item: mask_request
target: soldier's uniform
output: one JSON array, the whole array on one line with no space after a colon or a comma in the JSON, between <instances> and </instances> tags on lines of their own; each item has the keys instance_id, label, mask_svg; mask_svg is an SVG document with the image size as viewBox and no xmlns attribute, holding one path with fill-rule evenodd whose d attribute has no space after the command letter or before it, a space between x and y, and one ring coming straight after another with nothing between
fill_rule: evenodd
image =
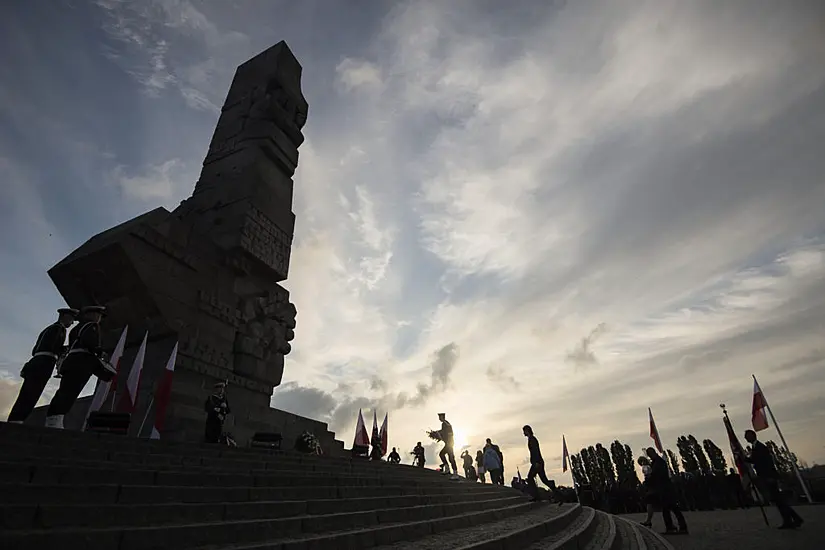
<instances>
[{"instance_id":1,"label":"soldier's uniform","mask_svg":"<svg viewBox=\"0 0 825 550\"><path fill-rule=\"evenodd\" d=\"M78 314L78 310L67 308L58 309L59 317L57 321L43 330L40 334L32 350L32 357L22 368L20 375L24 380L16 400L8 417L8 422L15 423L21 423L25 421L33 410L54 370L55 365L59 358L65 351L65 343L67 328L71 325Z\"/></svg>"},{"instance_id":2,"label":"soldier's uniform","mask_svg":"<svg viewBox=\"0 0 825 550\"><path fill-rule=\"evenodd\" d=\"M207 416L205 428L204 441L207 443L219 443L221 438L225 418L231 411L226 397L224 391L225 383L217 383L215 386L215 392L207 398L204 407Z\"/></svg>"},{"instance_id":3,"label":"soldier's uniform","mask_svg":"<svg viewBox=\"0 0 825 550\"><path fill-rule=\"evenodd\" d=\"M61 380L60 385L48 408L46 423L47 427L63 428L63 420L88 382L92 375L97 375L103 377L109 375L108 369L114 376L114 370L102 361L102 355L101 334L98 315L102 316L105 312L105 308L101 306L89 306L82 309L82 314L88 316L85 320L74 327L69 334L69 348L60 368Z\"/></svg>"}]
</instances>

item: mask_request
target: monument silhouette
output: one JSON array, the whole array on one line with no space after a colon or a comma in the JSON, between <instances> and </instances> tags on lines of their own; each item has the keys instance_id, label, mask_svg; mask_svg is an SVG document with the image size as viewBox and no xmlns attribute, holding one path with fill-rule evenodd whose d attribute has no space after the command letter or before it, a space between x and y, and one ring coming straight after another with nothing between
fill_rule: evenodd
<instances>
[{"instance_id":1,"label":"monument silhouette","mask_svg":"<svg viewBox=\"0 0 825 550\"><path fill-rule=\"evenodd\" d=\"M50 277L69 306L105 305L109 312L103 323L109 350L125 325L129 327L128 347L121 361L120 390L145 331L150 333L133 430L137 429L173 345L180 342L164 439L197 440L203 438L204 402L216 382L226 380L233 413L226 425L238 441L246 441L255 431L281 432L287 442L306 430L314 432L326 450L344 449L324 424L269 407L274 388L282 382L285 356L290 352L296 324L296 309L280 282L287 279L295 221L292 210L293 182L309 106L301 91L301 66L283 40L238 67L228 92L193 194L171 212L159 207L93 237L48 271ZM79 427L88 406L81 399L66 419L67 427Z\"/></svg>"}]
</instances>

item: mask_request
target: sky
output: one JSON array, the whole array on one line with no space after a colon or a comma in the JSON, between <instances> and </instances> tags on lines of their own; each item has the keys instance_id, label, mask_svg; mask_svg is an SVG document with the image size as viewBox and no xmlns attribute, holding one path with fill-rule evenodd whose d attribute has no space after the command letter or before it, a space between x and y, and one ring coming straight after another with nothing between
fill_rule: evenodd
<instances>
[{"instance_id":1,"label":"sky","mask_svg":"<svg viewBox=\"0 0 825 550\"><path fill-rule=\"evenodd\" d=\"M825 462L825 159L825 5L821 2L529 1L516 2L195 0L8 0L0 8L0 389L0 418L4 418L18 391L19 373L37 335L63 303L45 271L92 235L160 205L172 209L192 191L235 67L283 39L303 66L302 88L310 106L295 184L296 225L288 287L298 311L296 337L272 406L327 421L349 447L357 413L389 415L390 443L406 454L446 412L461 445L476 450L488 436L503 448L507 470L524 469L528 455L521 425L531 424L542 445L549 472L561 482L561 440L564 433L571 450L620 438L638 452L648 444L648 406L668 448L687 432L727 448L719 404L726 403L739 434L748 426L755 373L793 451L808 463ZM773 426L761 438L778 439ZM57 389L51 382L42 403Z\"/></svg>"}]
</instances>

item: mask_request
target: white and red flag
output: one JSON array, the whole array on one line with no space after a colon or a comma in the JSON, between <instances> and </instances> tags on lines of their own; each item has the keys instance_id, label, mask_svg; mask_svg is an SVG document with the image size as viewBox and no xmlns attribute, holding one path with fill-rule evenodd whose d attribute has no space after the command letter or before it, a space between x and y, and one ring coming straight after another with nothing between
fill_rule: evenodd
<instances>
[{"instance_id":1,"label":"white and red flag","mask_svg":"<svg viewBox=\"0 0 825 550\"><path fill-rule=\"evenodd\" d=\"M563 461L563 473L569 469L569 454L566 442L565 436L563 434L563 453L562 457Z\"/></svg>"},{"instance_id":2,"label":"white and red flag","mask_svg":"<svg viewBox=\"0 0 825 550\"><path fill-rule=\"evenodd\" d=\"M385 417L379 432L379 436L381 447L382 456L386 455L388 451L388 413L385 413Z\"/></svg>"},{"instance_id":3,"label":"white and red flag","mask_svg":"<svg viewBox=\"0 0 825 550\"><path fill-rule=\"evenodd\" d=\"M767 404L761 389L755 377L754 378L754 383L752 407L752 422L753 430L757 432L768 428L769 426L766 411Z\"/></svg>"},{"instance_id":4,"label":"white and red flag","mask_svg":"<svg viewBox=\"0 0 825 550\"><path fill-rule=\"evenodd\" d=\"M659 453L664 453L664 450L659 433L654 420L650 407L649 410L650 437L653 439L655 446Z\"/></svg>"},{"instance_id":5,"label":"white and red flag","mask_svg":"<svg viewBox=\"0 0 825 550\"><path fill-rule=\"evenodd\" d=\"M134 361L127 380L126 387L119 405L119 412L134 413L136 409L137 400L142 370L144 361L148 335L147 331L141 344Z\"/></svg>"},{"instance_id":6,"label":"white and red flag","mask_svg":"<svg viewBox=\"0 0 825 550\"><path fill-rule=\"evenodd\" d=\"M359 409L355 435L354 440L353 447L368 447L370 443L369 436L366 429L364 420L362 415L362 411Z\"/></svg>"},{"instance_id":7,"label":"white and red flag","mask_svg":"<svg viewBox=\"0 0 825 550\"><path fill-rule=\"evenodd\" d=\"M178 343L176 343L173 349L156 392L154 400L155 404L155 419L150 436L151 439L159 439L165 422L166 411L170 398L177 353L178 351Z\"/></svg>"},{"instance_id":8,"label":"white and red flag","mask_svg":"<svg viewBox=\"0 0 825 550\"><path fill-rule=\"evenodd\" d=\"M377 423L377 415L374 409L373 429L372 427L371 444L372 446L376 446L380 445L380 438L379 431Z\"/></svg>"},{"instance_id":9,"label":"white and red flag","mask_svg":"<svg viewBox=\"0 0 825 550\"><path fill-rule=\"evenodd\" d=\"M117 377L117 373L112 380L105 382L99 380L97 385L89 408L86 414L86 421L92 412L97 412L113 390L113 383L116 383ZM110 363L116 370L119 374L119 368L120 360L123 354L128 330L128 325L123 330L123 331L117 344L109 359ZM83 429L85 430L86 426L86 422L84 419Z\"/></svg>"}]
</instances>

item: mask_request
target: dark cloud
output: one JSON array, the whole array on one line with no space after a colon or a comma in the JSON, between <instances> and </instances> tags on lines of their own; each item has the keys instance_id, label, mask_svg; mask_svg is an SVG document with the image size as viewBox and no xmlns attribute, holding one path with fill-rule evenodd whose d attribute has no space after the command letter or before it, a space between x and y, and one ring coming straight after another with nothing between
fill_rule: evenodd
<instances>
[{"instance_id":1,"label":"dark cloud","mask_svg":"<svg viewBox=\"0 0 825 550\"><path fill-rule=\"evenodd\" d=\"M370 389L374 391L386 391L388 388L388 383L381 378L377 376L373 376L370 380Z\"/></svg>"},{"instance_id":2,"label":"dark cloud","mask_svg":"<svg viewBox=\"0 0 825 550\"><path fill-rule=\"evenodd\" d=\"M586 337L582 338L578 345L573 349L567 353L565 360L577 367L586 367L598 364L598 360L592 350L592 346L599 337L606 332L608 326L604 323L599 323Z\"/></svg>"},{"instance_id":3,"label":"dark cloud","mask_svg":"<svg viewBox=\"0 0 825 550\"><path fill-rule=\"evenodd\" d=\"M451 375L459 358L459 347L454 343L450 343L437 350L432 356L428 367L430 371L430 383L419 383L411 396L405 392L393 393L385 393L377 397L358 396L350 392L337 391L335 396L316 388L301 386L294 382L283 385L277 389L273 396L273 406L294 413L327 421L333 431L345 433L355 425L358 411L362 410L370 430L373 409L382 417L378 419L379 423L386 412L408 407L418 407L427 403L432 397L444 392L451 386ZM388 386L387 382L374 376L370 381L370 390L385 390ZM339 390L343 387L353 390L351 384L339 384ZM344 434L338 437L348 443Z\"/></svg>"},{"instance_id":4,"label":"dark cloud","mask_svg":"<svg viewBox=\"0 0 825 550\"><path fill-rule=\"evenodd\" d=\"M332 395L316 388L300 386L296 383L290 382L277 387L272 398L272 405L276 408L311 418L320 419L328 419L337 406L337 401Z\"/></svg>"}]
</instances>

